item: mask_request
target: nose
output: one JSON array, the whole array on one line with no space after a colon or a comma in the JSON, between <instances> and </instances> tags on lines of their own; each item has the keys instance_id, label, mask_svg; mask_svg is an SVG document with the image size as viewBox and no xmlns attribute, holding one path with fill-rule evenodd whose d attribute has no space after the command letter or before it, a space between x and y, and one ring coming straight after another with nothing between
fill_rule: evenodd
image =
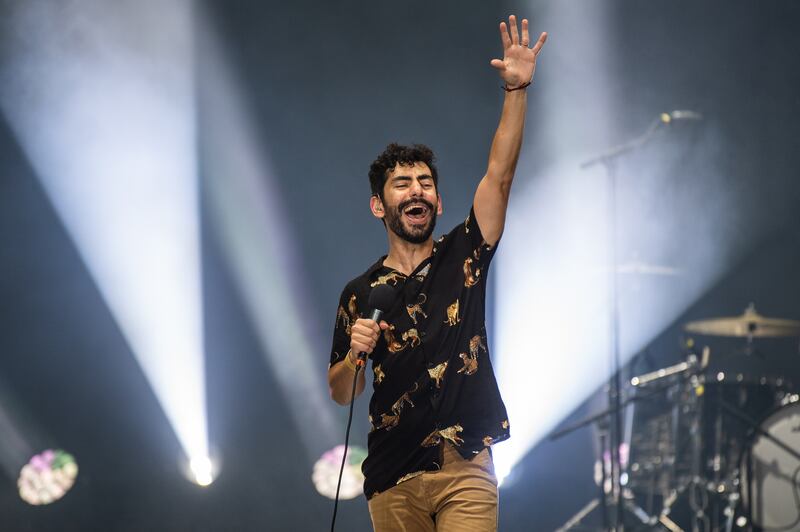
<instances>
[{"instance_id":1,"label":"nose","mask_svg":"<svg viewBox=\"0 0 800 532\"><path fill-rule=\"evenodd\" d=\"M412 180L410 187L410 194L413 196L421 196L422 194L422 187L421 183L417 180Z\"/></svg>"}]
</instances>

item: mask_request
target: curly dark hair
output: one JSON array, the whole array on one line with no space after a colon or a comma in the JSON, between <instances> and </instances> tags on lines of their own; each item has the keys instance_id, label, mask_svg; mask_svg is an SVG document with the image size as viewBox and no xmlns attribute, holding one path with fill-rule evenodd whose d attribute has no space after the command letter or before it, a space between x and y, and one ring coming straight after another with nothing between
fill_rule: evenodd
<instances>
[{"instance_id":1,"label":"curly dark hair","mask_svg":"<svg viewBox=\"0 0 800 532\"><path fill-rule=\"evenodd\" d=\"M394 168L397 164L404 165L412 165L417 162L425 163L430 169L434 184L438 189L438 172L434 163L435 157L432 150L423 144L414 144L410 146L401 145L396 143L390 143L370 166L369 177L372 195L384 199L383 193L388 171Z\"/></svg>"}]
</instances>

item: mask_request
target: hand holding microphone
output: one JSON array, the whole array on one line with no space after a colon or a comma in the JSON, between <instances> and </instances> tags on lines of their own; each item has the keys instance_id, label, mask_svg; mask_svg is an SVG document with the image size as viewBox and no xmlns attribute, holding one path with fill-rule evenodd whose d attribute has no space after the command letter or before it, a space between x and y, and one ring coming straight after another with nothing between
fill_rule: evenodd
<instances>
[{"instance_id":1,"label":"hand holding microphone","mask_svg":"<svg viewBox=\"0 0 800 532\"><path fill-rule=\"evenodd\" d=\"M376 286L370 293L368 304L373 310L369 318L359 318L351 327L351 349L347 356L351 357L350 361L359 367L364 367L367 357L374 349L377 344L381 331L386 329L390 326L379 318L390 308L395 296L394 291L390 286L384 284ZM357 360L352 359L355 355Z\"/></svg>"}]
</instances>

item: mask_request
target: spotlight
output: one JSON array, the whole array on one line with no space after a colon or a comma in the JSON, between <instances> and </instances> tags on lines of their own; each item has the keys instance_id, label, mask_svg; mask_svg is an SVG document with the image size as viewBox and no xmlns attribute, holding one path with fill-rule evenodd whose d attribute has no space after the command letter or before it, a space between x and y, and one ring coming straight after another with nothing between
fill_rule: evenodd
<instances>
[{"instance_id":1,"label":"spotlight","mask_svg":"<svg viewBox=\"0 0 800 532\"><path fill-rule=\"evenodd\" d=\"M210 458L205 456L200 457L191 458L189 465L194 478L193 477L194 482L200 486L205 487L209 485L213 482L213 465Z\"/></svg>"},{"instance_id":2,"label":"spotlight","mask_svg":"<svg viewBox=\"0 0 800 532\"><path fill-rule=\"evenodd\" d=\"M339 445L323 454L315 464L313 469L312 480L318 492L322 495L331 499L335 498L338 477L344 451L344 445ZM364 477L361 471L361 465L367 455L367 451L357 446L351 446L348 451L340 489L340 499L352 499L363 493L363 487Z\"/></svg>"},{"instance_id":3,"label":"spotlight","mask_svg":"<svg viewBox=\"0 0 800 532\"><path fill-rule=\"evenodd\" d=\"M57 7L43 2L18 2L5 14L13 31L2 39L8 60L0 64L0 108L27 156L151 386L188 459L208 454L204 357L200 230L199 225L195 114L193 2L182 0L161 4L157 13L132 0L111 3L81 2Z\"/></svg>"},{"instance_id":4,"label":"spotlight","mask_svg":"<svg viewBox=\"0 0 800 532\"><path fill-rule=\"evenodd\" d=\"M73 457L64 451L48 449L32 457L28 463L21 469L18 481L19 496L26 502L32 505L44 505L52 503L62 498L73 486L78 473L78 467Z\"/></svg>"}]
</instances>

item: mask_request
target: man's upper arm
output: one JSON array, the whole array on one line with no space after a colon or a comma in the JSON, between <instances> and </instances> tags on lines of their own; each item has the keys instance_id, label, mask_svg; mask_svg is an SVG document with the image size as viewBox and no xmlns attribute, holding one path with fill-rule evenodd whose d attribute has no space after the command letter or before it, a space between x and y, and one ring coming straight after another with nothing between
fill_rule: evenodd
<instances>
[{"instance_id":1,"label":"man's upper arm","mask_svg":"<svg viewBox=\"0 0 800 532\"><path fill-rule=\"evenodd\" d=\"M491 246L495 245L503 232L510 189L510 183L504 184L501 180L485 175L480 182L475 193L473 205L476 220L486 243Z\"/></svg>"}]
</instances>

